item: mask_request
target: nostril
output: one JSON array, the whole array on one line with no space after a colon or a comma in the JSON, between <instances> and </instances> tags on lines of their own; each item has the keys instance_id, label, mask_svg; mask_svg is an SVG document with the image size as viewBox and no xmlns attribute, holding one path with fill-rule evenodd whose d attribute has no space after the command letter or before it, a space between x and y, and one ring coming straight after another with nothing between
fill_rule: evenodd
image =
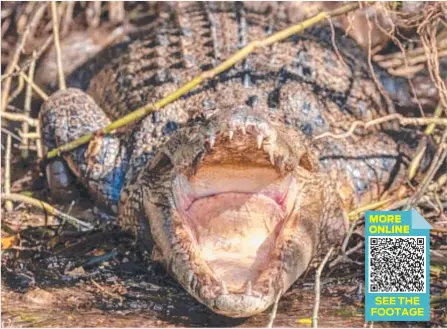
<instances>
[{"instance_id":1,"label":"nostril","mask_svg":"<svg viewBox=\"0 0 447 329\"><path fill-rule=\"evenodd\" d=\"M311 159L310 155L308 153L304 153L301 157L299 161L299 166L309 171L313 172L317 171L316 168L316 167Z\"/></svg>"}]
</instances>

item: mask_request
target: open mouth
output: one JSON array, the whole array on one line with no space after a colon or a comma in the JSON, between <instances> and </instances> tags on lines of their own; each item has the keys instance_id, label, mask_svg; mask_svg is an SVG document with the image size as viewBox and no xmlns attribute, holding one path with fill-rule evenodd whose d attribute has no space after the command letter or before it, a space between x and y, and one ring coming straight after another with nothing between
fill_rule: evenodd
<instances>
[{"instance_id":1,"label":"open mouth","mask_svg":"<svg viewBox=\"0 0 447 329\"><path fill-rule=\"evenodd\" d=\"M187 226L189 226L193 241L201 256L218 280L225 283L228 293L241 293L245 291L248 285L254 285L262 272L270 262L277 238L283 228L284 223L293 206L294 197L290 192L295 188L294 180L291 175L282 176L272 167L267 167L244 165L228 165L220 166L210 165L201 167L193 177L188 181L185 176L177 176L177 187L176 198L179 202L178 209Z\"/></svg>"},{"instance_id":2,"label":"open mouth","mask_svg":"<svg viewBox=\"0 0 447 329\"><path fill-rule=\"evenodd\" d=\"M187 127L169 140L169 144L153 160L147 178L151 189L145 205L154 242L155 252L159 252L168 269L189 293L215 312L233 317L247 317L264 311L295 282L306 269L317 249L322 216L326 216L324 204L328 194L325 176L320 174L317 159L313 149L301 135L238 111L233 116L226 127L211 124Z\"/></svg>"},{"instance_id":3,"label":"open mouth","mask_svg":"<svg viewBox=\"0 0 447 329\"><path fill-rule=\"evenodd\" d=\"M194 263L195 273L199 273L208 291L206 299L220 300L223 304L240 305L244 304L240 300L236 303L234 298L252 299L253 312L260 312L269 305L273 294L272 281L282 281L283 248L286 242L294 232L295 220L289 220L294 210L299 188L294 175L290 172L281 171L269 158L265 151L256 147L256 142L252 137L243 135L238 139L230 142L220 135L215 147L199 164L193 174L177 174L174 180L173 191L180 231L176 231L176 235L182 235L182 246L189 254L188 258L190 263ZM196 287L187 279L186 286L194 295ZM217 310L217 305L214 311L234 316L230 310ZM202 291L195 294L200 299L204 299ZM247 315L250 310L243 310Z\"/></svg>"}]
</instances>

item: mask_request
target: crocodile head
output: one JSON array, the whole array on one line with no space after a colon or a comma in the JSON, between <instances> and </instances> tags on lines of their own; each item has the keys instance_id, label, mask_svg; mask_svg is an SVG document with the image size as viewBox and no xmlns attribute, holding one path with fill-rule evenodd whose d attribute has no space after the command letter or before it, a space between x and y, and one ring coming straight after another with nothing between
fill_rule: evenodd
<instances>
[{"instance_id":1,"label":"crocodile head","mask_svg":"<svg viewBox=\"0 0 447 329\"><path fill-rule=\"evenodd\" d=\"M322 247L340 241L346 229L346 216L327 176L319 172L315 151L310 146L303 135L280 124L275 124L242 108L205 120L198 120L176 131L151 162L141 179L145 181L144 198L144 217L153 240L155 249L172 274L190 294L214 311L232 317L247 317L264 311L305 271L312 258Z\"/></svg>"}]
</instances>

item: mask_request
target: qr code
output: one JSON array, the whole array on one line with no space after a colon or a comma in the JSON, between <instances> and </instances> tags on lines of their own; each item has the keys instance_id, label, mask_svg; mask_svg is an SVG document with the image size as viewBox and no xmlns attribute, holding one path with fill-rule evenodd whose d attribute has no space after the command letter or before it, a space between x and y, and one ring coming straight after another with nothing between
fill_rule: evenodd
<instances>
[{"instance_id":1,"label":"qr code","mask_svg":"<svg viewBox=\"0 0 447 329\"><path fill-rule=\"evenodd\" d=\"M425 292L426 288L425 284L426 280L426 241L424 236L416 236L414 237L369 237L369 269L368 273L369 279L369 292L410 293Z\"/></svg>"}]
</instances>

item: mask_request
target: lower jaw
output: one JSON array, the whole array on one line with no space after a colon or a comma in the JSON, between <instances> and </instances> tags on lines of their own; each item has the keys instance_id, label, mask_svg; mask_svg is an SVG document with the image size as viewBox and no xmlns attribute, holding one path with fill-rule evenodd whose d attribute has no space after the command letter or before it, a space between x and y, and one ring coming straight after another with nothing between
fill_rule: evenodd
<instances>
[{"instance_id":1,"label":"lower jaw","mask_svg":"<svg viewBox=\"0 0 447 329\"><path fill-rule=\"evenodd\" d=\"M183 238L182 245L186 247L175 255L171 264L174 265L172 269L173 273L177 279L191 295L215 312L224 315L237 318L248 317L262 312L272 305L281 289L282 293L289 288L284 286L284 282L291 281L284 277L286 274L283 270L283 264L281 260L281 249L283 248L284 240L275 242L272 248L270 261L253 281L250 287L245 286L244 289L238 289L238 291L232 291L222 284L222 280L204 260L201 256L201 252L193 238L192 232L188 231L186 235L184 230L181 234L177 229L178 236ZM185 274L185 269L193 276L193 280ZM278 289L279 285L283 288ZM186 225L182 225L184 229Z\"/></svg>"},{"instance_id":2,"label":"lower jaw","mask_svg":"<svg viewBox=\"0 0 447 329\"><path fill-rule=\"evenodd\" d=\"M268 197L261 195L255 195L236 193L226 193L221 195L205 198L193 203L186 214L189 218L189 222L193 230L194 238L197 242L196 247L200 252L200 256L220 281L225 283L228 290L233 293L240 293L250 288L257 280L260 274L270 264L271 254L275 247L276 241L284 223L285 213L277 203ZM229 203L233 207L227 207Z\"/></svg>"},{"instance_id":3,"label":"lower jaw","mask_svg":"<svg viewBox=\"0 0 447 329\"><path fill-rule=\"evenodd\" d=\"M243 294L229 294L225 295L220 295L210 302L212 306L211 308L214 312L231 317L240 318L249 317L263 312L273 303L274 297L273 295L265 296L251 296Z\"/></svg>"},{"instance_id":4,"label":"lower jaw","mask_svg":"<svg viewBox=\"0 0 447 329\"><path fill-rule=\"evenodd\" d=\"M178 242L171 250L171 256L172 272L180 283L184 286L187 291L201 302L217 313L233 317L248 317L262 312L272 304L280 291L285 292L293 282L295 278L290 277L284 270L282 254L290 237L291 227L295 227L299 216L294 216L293 220L282 218L278 227L278 234L269 251L268 264L262 266L258 275L252 280L250 289L246 286L242 289L232 290L222 285L222 280L202 257L202 252L197 242L197 236L185 218L185 211L176 211L173 217L174 221L174 234ZM285 203L285 208L287 212L294 207L292 202L298 192L297 184L292 184L287 194L291 196Z\"/></svg>"}]
</instances>

